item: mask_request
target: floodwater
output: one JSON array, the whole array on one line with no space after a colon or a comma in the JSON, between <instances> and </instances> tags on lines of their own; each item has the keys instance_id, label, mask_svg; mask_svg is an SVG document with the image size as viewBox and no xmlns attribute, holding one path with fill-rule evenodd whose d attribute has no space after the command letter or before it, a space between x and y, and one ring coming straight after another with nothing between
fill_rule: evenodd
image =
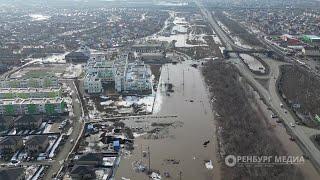
<instances>
[{"instance_id":1,"label":"floodwater","mask_svg":"<svg viewBox=\"0 0 320 180\"><path fill-rule=\"evenodd\" d=\"M249 67L251 70L256 71L263 73L265 73L265 68L261 62L259 61L254 57L247 54L241 54L239 55Z\"/></svg>"},{"instance_id":2,"label":"floodwater","mask_svg":"<svg viewBox=\"0 0 320 180\"><path fill-rule=\"evenodd\" d=\"M32 21L42 21L47 20L51 17L49 16L48 16L40 14L31 14L29 15L32 19Z\"/></svg>"},{"instance_id":3,"label":"floodwater","mask_svg":"<svg viewBox=\"0 0 320 180\"><path fill-rule=\"evenodd\" d=\"M177 34L173 35L168 36L170 37L162 36L157 36L151 37L148 39L154 40L170 42L169 43L176 40L175 47L183 48L181 47L191 47L208 46L205 44L197 44L195 45L191 44L187 44L187 40L190 39L194 39L195 37L194 35L188 34Z\"/></svg>"},{"instance_id":4,"label":"floodwater","mask_svg":"<svg viewBox=\"0 0 320 180\"><path fill-rule=\"evenodd\" d=\"M157 34L144 38L147 40L154 40L163 41L171 43L172 41L176 41L175 46L178 47L192 47L203 46L207 46L204 41L198 44L188 44L187 41L190 40L195 39L196 37L196 35L189 33L188 35L187 31L190 26L188 22L186 22L185 18L181 17L175 17L175 13L174 12L170 12L170 17L173 18L174 16L174 20L172 22L174 25L171 30L171 34L168 36L163 36L158 34L161 34L159 33L164 31L164 29L168 27L169 20L167 20L166 19L164 28L158 33L155 33Z\"/></svg>"},{"instance_id":5,"label":"floodwater","mask_svg":"<svg viewBox=\"0 0 320 180\"><path fill-rule=\"evenodd\" d=\"M174 26L172 29L172 34L175 34L175 32L182 33L187 33L187 28L184 26Z\"/></svg>"},{"instance_id":6,"label":"floodwater","mask_svg":"<svg viewBox=\"0 0 320 180\"><path fill-rule=\"evenodd\" d=\"M196 68L191 67L191 61L187 61L176 65L169 64L162 67L160 82L163 84L168 82L173 84L173 92L168 97L162 87L158 88L155 107L158 110L153 115L161 116L164 115L176 115L176 118L171 118L147 119L143 121L158 122L179 122L180 126L168 128L167 135L162 138L156 139L146 139L142 137L135 138L135 149L131 155L122 157L119 168L118 167L115 179L127 178L134 180L149 179L145 173L137 172L133 169L133 162L141 160L148 168L148 156L142 157L142 151L148 152L147 148L150 148L150 154L151 169L159 170L163 179L164 177L164 172L169 172L171 179L180 179L180 175L182 180L192 180L199 179L203 180L210 179L220 179L219 164L217 161L217 142L215 134L215 126L213 116L209 102L208 94L200 70ZM212 159L213 169L207 169L204 162ZM166 159L174 159L176 163L166 161ZM210 141L206 147L202 144L206 141Z\"/></svg>"}]
</instances>

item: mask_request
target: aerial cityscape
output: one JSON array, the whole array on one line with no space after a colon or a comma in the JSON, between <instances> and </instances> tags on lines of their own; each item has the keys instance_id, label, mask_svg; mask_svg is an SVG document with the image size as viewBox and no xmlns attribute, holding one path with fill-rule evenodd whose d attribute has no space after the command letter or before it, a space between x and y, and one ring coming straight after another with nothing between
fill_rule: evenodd
<instances>
[{"instance_id":1,"label":"aerial cityscape","mask_svg":"<svg viewBox=\"0 0 320 180\"><path fill-rule=\"evenodd\" d=\"M0 0L0 180L159 180L163 179L182 180L320 180L320 0L93 0Z\"/></svg>"}]
</instances>

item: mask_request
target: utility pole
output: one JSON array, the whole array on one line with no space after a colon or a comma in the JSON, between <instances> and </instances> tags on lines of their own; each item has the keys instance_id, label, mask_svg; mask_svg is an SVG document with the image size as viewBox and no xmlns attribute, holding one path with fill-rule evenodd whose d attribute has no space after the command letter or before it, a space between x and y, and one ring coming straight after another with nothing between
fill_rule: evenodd
<instances>
[{"instance_id":1,"label":"utility pole","mask_svg":"<svg viewBox=\"0 0 320 180\"><path fill-rule=\"evenodd\" d=\"M182 171L180 171L179 174L179 179L182 180Z\"/></svg>"},{"instance_id":2,"label":"utility pole","mask_svg":"<svg viewBox=\"0 0 320 180\"><path fill-rule=\"evenodd\" d=\"M141 147L141 164L143 159L143 154L142 145L142 143L140 147Z\"/></svg>"},{"instance_id":3,"label":"utility pole","mask_svg":"<svg viewBox=\"0 0 320 180\"><path fill-rule=\"evenodd\" d=\"M149 161L148 165L149 167L148 168L150 169L148 170L150 174L151 172L151 160L150 153L151 155L150 151L150 147L148 145L148 151ZM151 179L150 175L149 174L149 179Z\"/></svg>"},{"instance_id":4,"label":"utility pole","mask_svg":"<svg viewBox=\"0 0 320 180\"><path fill-rule=\"evenodd\" d=\"M167 84L169 84L170 77L169 74L169 68L167 64L167 69L168 77L167 81L168 80Z\"/></svg>"},{"instance_id":5,"label":"utility pole","mask_svg":"<svg viewBox=\"0 0 320 180\"><path fill-rule=\"evenodd\" d=\"M183 89L184 87L184 68L183 70Z\"/></svg>"}]
</instances>

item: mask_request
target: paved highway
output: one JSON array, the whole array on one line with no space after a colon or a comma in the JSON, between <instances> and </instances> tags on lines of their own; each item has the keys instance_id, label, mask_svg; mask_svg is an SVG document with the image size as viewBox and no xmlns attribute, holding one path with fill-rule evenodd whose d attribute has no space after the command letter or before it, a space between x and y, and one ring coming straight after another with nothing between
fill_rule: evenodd
<instances>
[{"instance_id":1,"label":"paved highway","mask_svg":"<svg viewBox=\"0 0 320 180\"><path fill-rule=\"evenodd\" d=\"M270 69L270 80L268 89L264 88L254 77L254 76L236 55L232 55L230 60L233 61L236 66L239 70L242 75L250 82L255 89L270 107L275 110L278 115L283 119L286 126L290 128L290 129L294 135L299 141L302 146L302 148L306 153L310 155L312 162L319 171L320 163L320 152L310 139L306 134L301 126L291 127L290 124L295 122L295 120L291 113L285 113L285 109L281 108L280 105L282 101L277 92L277 81L280 74L280 67L283 63L268 59L270 60L264 61L269 65ZM213 18L211 14L199 1L195 1L199 8L200 8L201 12L211 25L213 29L220 38L225 45L227 49L231 49L234 47L233 43L230 39L216 22ZM276 48L276 53L283 53L279 52ZM272 46L269 43L268 47ZM273 50L275 48L270 48Z\"/></svg>"},{"instance_id":2,"label":"paved highway","mask_svg":"<svg viewBox=\"0 0 320 180\"><path fill-rule=\"evenodd\" d=\"M74 93L72 93L73 105L74 117L72 118L73 122L73 130L71 134L64 145L62 147L59 153L56 155L55 160L50 167L47 172L45 178L46 180L52 179L52 176L57 174L61 169L63 164L67 160L69 156L73 151L75 146L78 142L81 134L82 134L84 127L84 122L81 117L83 116L83 112L80 98L77 90L73 82L73 80L66 80L66 82L71 89ZM69 141L74 140L73 144Z\"/></svg>"},{"instance_id":3,"label":"paved highway","mask_svg":"<svg viewBox=\"0 0 320 180\"><path fill-rule=\"evenodd\" d=\"M213 19L213 18L210 11L207 10L202 4L197 1L196 2L197 4L200 9L201 13L204 15L205 19L209 22L211 26L222 41L226 47L226 49L231 50L241 50L245 51L248 50L248 51L253 49L249 49L236 45L232 39L227 35L225 33L220 27L215 19ZM215 28L218 27L220 28Z\"/></svg>"}]
</instances>

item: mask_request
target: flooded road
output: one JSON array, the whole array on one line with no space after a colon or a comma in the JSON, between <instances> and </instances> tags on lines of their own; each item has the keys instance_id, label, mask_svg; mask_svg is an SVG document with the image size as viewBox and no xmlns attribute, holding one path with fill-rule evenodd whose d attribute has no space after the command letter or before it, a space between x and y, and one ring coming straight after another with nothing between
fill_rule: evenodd
<instances>
[{"instance_id":1,"label":"flooded road","mask_svg":"<svg viewBox=\"0 0 320 180\"><path fill-rule=\"evenodd\" d=\"M246 54L239 54L239 55L248 66L251 70L262 73L265 73L265 68L261 62L260 62L254 57L250 55Z\"/></svg>"},{"instance_id":2,"label":"flooded road","mask_svg":"<svg viewBox=\"0 0 320 180\"><path fill-rule=\"evenodd\" d=\"M141 137L135 139L135 149L131 155L123 156L116 174L116 179L128 178L132 180L148 179L146 173L136 172L133 167L133 162L138 161L142 159L143 164L148 167L149 158L141 156L143 151L148 152L148 145L150 149L150 154L151 169L159 170L163 180L164 178L164 172L168 172L172 179L181 179L185 180L204 179L220 179L219 165L217 161L217 142L215 134L215 128L212 111L209 102L208 94L200 70L190 66L191 61L187 61L176 65L169 64L162 67L160 82L163 84L168 82L173 84L173 88L174 92L167 96L161 85L158 89L154 111L154 115L177 115L177 118L161 119L147 119L144 121L155 122L179 122L180 126L177 126L168 128L167 135L157 139L148 139ZM213 169L207 169L204 162L212 159ZM205 148L204 144L205 141L210 141ZM168 159L173 160L175 161L168 161Z\"/></svg>"}]
</instances>

